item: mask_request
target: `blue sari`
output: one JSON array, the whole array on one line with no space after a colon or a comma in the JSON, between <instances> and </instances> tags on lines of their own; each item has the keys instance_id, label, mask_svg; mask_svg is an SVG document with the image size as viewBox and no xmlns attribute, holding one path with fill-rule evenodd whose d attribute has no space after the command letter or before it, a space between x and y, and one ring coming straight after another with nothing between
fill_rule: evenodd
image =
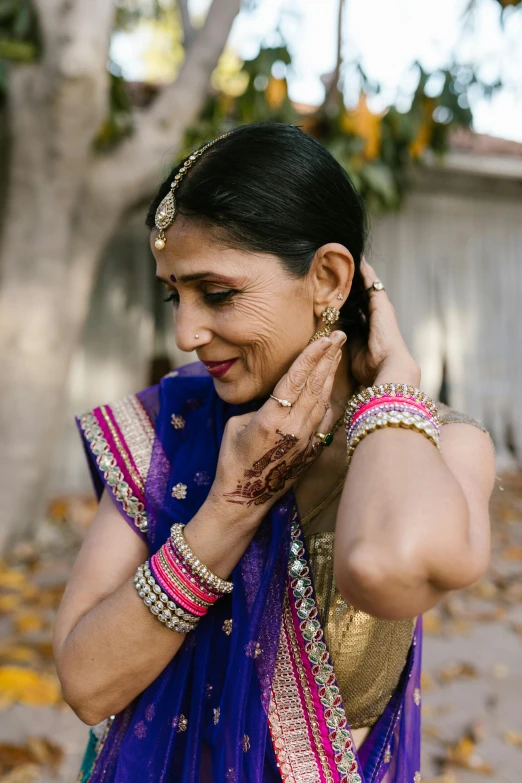
<instances>
[{"instance_id":1,"label":"blue sari","mask_svg":"<svg viewBox=\"0 0 522 783\"><path fill-rule=\"evenodd\" d=\"M161 674L123 711L107 720L91 741L79 779L84 783L297 783L420 783L420 667L422 630L419 618L405 668L388 706L359 750L355 748L319 617L311 573L294 495L290 491L268 511L252 542L233 572L234 593L221 599L186 638L181 648ZM205 501L215 474L221 439L228 418L252 410L253 406L230 406L216 395L212 380L198 362L168 375L158 386L87 413L78 419L98 495L106 488L135 532L147 541L151 555L166 541L173 522L188 523Z\"/></svg>"}]
</instances>

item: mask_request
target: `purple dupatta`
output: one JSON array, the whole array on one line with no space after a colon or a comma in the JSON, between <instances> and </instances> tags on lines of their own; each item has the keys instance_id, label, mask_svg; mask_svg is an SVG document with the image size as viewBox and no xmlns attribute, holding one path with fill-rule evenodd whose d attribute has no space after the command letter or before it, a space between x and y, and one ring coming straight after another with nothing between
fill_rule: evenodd
<instances>
[{"instance_id":1,"label":"purple dupatta","mask_svg":"<svg viewBox=\"0 0 522 783\"><path fill-rule=\"evenodd\" d=\"M358 752L354 746L318 614L310 569L293 492L288 493L270 509L233 574L234 591L213 607L158 678L122 712L109 721L98 746L95 762L87 778L92 783L324 783L420 783L420 666L422 629L419 619L405 669L385 711ZM202 505L213 481L223 429L229 417L246 412L253 406L229 406L216 395L212 381L198 362L170 374L157 386L109 406L100 407L78 419L99 495L106 486L128 523L146 540L152 554L166 541L174 521L187 523Z\"/></svg>"}]
</instances>

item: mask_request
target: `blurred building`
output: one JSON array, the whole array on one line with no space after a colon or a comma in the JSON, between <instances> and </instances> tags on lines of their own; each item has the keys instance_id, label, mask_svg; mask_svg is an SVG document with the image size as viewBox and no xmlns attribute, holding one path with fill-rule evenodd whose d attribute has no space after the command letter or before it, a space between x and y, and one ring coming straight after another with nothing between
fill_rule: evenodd
<instances>
[{"instance_id":1,"label":"blurred building","mask_svg":"<svg viewBox=\"0 0 522 783\"><path fill-rule=\"evenodd\" d=\"M442 161L427 160L415 172L413 187L401 212L374 219L368 256L384 282L396 308L406 341L423 370L423 390L484 421L496 443L499 470L522 464L522 407L519 402L522 374L522 144L461 131L453 135L450 151ZM149 250L144 210L126 221L109 248L96 285L86 331L71 368L62 442L57 452L51 495L87 491L91 488L79 440L73 424L73 415L143 388L170 368L195 358L177 351L169 324L172 310L161 303L154 277L154 263Z\"/></svg>"}]
</instances>

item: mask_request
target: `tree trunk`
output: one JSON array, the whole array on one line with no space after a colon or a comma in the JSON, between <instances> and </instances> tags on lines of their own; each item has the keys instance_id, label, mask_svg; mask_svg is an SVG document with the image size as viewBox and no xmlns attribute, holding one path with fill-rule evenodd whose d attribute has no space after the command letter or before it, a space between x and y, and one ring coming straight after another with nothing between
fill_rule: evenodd
<instances>
[{"instance_id":1,"label":"tree trunk","mask_svg":"<svg viewBox=\"0 0 522 783\"><path fill-rule=\"evenodd\" d=\"M197 118L206 97L210 76L221 53L241 0L214 0L203 28L196 34L176 83L165 89L147 113L140 116L136 135L109 156L94 158L91 143L107 111L108 80L105 67L113 16L113 4L104 0L37 0L46 53L38 65L14 67L9 80L8 115L11 150L8 189L0 236L0 441L3 447L0 474L0 549L28 533L41 519L48 471L60 428L64 389L71 356L84 326L97 269L105 247L124 211L150 194L158 178L166 149L173 155L186 126Z\"/></svg>"}]
</instances>

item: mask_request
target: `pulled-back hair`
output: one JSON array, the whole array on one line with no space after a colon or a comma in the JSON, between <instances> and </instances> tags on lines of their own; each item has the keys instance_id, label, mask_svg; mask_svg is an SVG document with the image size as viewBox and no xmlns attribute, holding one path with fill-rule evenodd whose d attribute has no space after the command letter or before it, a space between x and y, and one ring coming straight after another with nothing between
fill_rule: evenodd
<instances>
[{"instance_id":1,"label":"pulled-back hair","mask_svg":"<svg viewBox=\"0 0 522 783\"><path fill-rule=\"evenodd\" d=\"M279 258L284 268L297 277L303 277L309 272L313 257L318 248L330 242L340 243L350 251L355 261L355 274L349 297L342 307L340 325L348 330L348 336L368 337L368 301L360 269L366 234L366 219L362 201L346 172L330 153L319 143L295 126L276 123L258 123L240 127L208 149L184 176L175 193L179 213L204 221L217 230L215 239L235 249L272 254ZM153 228L156 209L169 190L171 181L181 167L182 162L172 170L160 187L150 206L146 221L147 226Z\"/></svg>"}]
</instances>

